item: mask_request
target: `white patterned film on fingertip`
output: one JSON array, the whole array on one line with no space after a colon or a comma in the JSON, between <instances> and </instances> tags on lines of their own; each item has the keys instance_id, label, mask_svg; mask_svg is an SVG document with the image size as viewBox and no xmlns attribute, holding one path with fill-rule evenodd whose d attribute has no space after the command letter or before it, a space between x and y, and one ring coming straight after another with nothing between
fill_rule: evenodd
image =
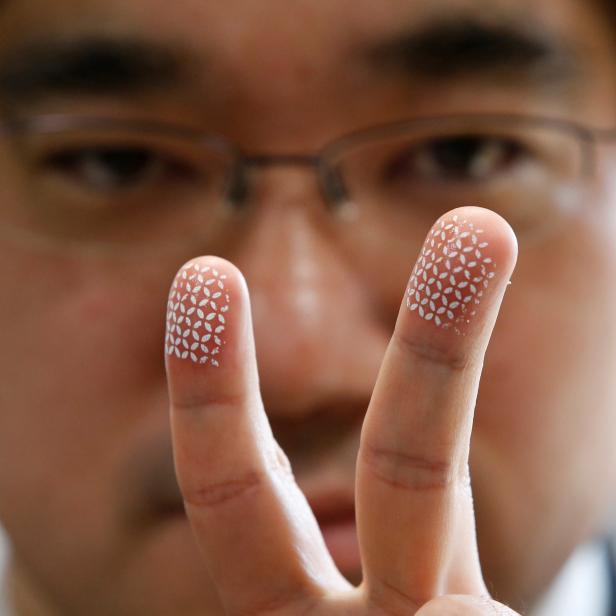
<instances>
[{"instance_id":1,"label":"white patterned film on fingertip","mask_svg":"<svg viewBox=\"0 0 616 616\"><path fill-rule=\"evenodd\" d=\"M449 219L444 219L438 222L429 233L412 273L407 291L407 306L412 311L416 311L421 318L433 322L436 326L447 329L453 327L457 333L462 333L458 326L469 322L489 285L491 279L495 276L493 259L485 254L485 250L490 244L482 238L484 231L466 219L461 219L456 215Z\"/></svg>"},{"instance_id":2,"label":"white patterned film on fingertip","mask_svg":"<svg viewBox=\"0 0 616 616\"><path fill-rule=\"evenodd\" d=\"M226 276L213 268L195 263L190 263L182 268L175 279L169 297L167 311L167 330L165 342L165 348L167 355L189 360L199 364L208 364L219 368L219 361L217 357L225 344L224 337L230 300L225 284Z\"/></svg>"}]
</instances>

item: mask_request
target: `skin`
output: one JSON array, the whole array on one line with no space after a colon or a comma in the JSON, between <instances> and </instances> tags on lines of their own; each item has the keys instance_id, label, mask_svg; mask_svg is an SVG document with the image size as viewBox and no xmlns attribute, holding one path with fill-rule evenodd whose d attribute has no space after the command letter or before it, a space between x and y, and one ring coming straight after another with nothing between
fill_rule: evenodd
<instances>
[{"instance_id":1,"label":"skin","mask_svg":"<svg viewBox=\"0 0 616 616\"><path fill-rule=\"evenodd\" d=\"M261 172L250 216L239 226L170 254L78 255L3 239L0 275L3 282L3 352L0 357L0 517L12 541L11 586L20 614L221 614L216 585L229 602L223 579L212 570L212 553L237 574L243 565L236 545L200 552L215 525L195 525L196 535L183 515L155 517L148 508L148 482L179 498L173 464L168 385L177 386L171 370L169 383L161 357L166 297L171 280L182 263L199 254L219 255L237 265L249 287L262 402L275 436L291 462L299 488L310 494L325 483L353 489L362 423L390 339L409 272L427 228L414 232L414 242L384 228L388 241L349 242L330 230L330 219L311 177L303 171L281 167ZM583 198L591 207L551 233L519 241L520 255L485 358L469 452L480 564L471 567L473 582L437 587L438 567L429 565L443 528L423 529L429 548L422 553L429 579L403 591L419 604L440 592L491 596L519 611L535 603L574 548L602 529L616 493L616 453L612 444L616 420L616 388L611 377L616 363L614 213L613 148L601 146L597 174ZM401 22L417 23L426 16L426 3L315 2L271 0L265 2L60 1L7 4L0 16L0 60L22 37L96 27L186 42L211 73L187 87L134 97L54 98L33 103L27 113L82 111L187 120L229 136L247 150L274 152L312 151L344 132L396 118L481 111L521 112L580 119L593 126L611 126L616 105L612 33L598 6L566 0L499 2L539 21L579 48L584 85L547 98L529 86L506 86L489 79L403 84L350 68L344 59L347 46L394 33ZM501 240L505 266L489 312L469 339L475 359L483 354L514 257L514 241ZM419 613L481 613L476 600L448 598L424 607ZM351 593L349 606L375 594L354 595L317 549L315 559L324 558L319 584ZM210 432L176 431L175 451L200 451ZM255 369L248 352L229 387L245 385L255 399L254 383L241 376ZM473 554L472 514L463 516L466 558ZM398 374L409 357L381 369L379 383ZM465 433L452 419L442 430L464 445ZM372 401L369 417L385 417L391 403ZM362 572L339 561L341 573L356 584ZM205 482L209 467L177 464ZM470 3L439 0L438 10L467 9ZM422 390L435 408L445 385ZM3 172L2 200L19 199ZM220 430L222 442L234 445L233 423ZM493 2L470 6L476 13L495 11ZM404 313L396 328L420 326ZM480 372L478 359L466 377L471 384ZM368 434L381 435L387 426L376 421ZM245 506L236 525L250 524ZM397 613L392 602L378 604L387 613ZM468 419L472 412L472 394L463 407ZM247 315L247 295L237 303Z\"/></svg>"},{"instance_id":2,"label":"skin","mask_svg":"<svg viewBox=\"0 0 616 616\"><path fill-rule=\"evenodd\" d=\"M365 417L357 461L356 502L357 529L364 578L359 588L352 587L336 570L308 506L290 472L290 464L268 429L260 394L245 282L228 262L213 257L193 260L178 273L178 284L185 278L197 289L199 272L211 272L201 277L207 286L222 272L221 287L230 299L223 320L223 352L215 356L220 365L192 363L170 349L166 361L171 397L171 421L176 468L187 512L210 574L218 589L225 614L400 614L436 610L429 602L434 596L458 593L488 599L475 544L473 501L469 484L468 455L472 413L485 347L516 258L517 243L510 227L490 210L460 207L438 221L439 234L459 220L470 220L488 245L481 256L499 267L472 316L453 329L437 328L403 303ZM182 317L193 304L183 298L188 285L170 299L170 310L182 325L179 332L188 331ZM483 608L469 608L470 613L489 613L490 600ZM252 512L250 526L244 524L247 509ZM220 437L229 433L235 435L232 443Z\"/></svg>"}]
</instances>

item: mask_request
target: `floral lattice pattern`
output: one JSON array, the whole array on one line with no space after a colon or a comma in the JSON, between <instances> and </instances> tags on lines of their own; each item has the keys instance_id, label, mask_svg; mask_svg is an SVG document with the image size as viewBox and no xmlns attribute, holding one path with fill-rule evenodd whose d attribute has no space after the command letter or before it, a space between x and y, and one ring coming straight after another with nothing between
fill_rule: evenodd
<instances>
[{"instance_id":1,"label":"floral lattice pattern","mask_svg":"<svg viewBox=\"0 0 616 616\"><path fill-rule=\"evenodd\" d=\"M456 214L449 220L442 220L434 226L428 236L412 273L407 291L407 306L412 311L417 311L420 317L442 328L454 327L457 333L461 333L459 326L464 323L468 323L475 312L474 307L479 304L490 281L495 275L495 264L492 258L484 254L489 244L482 237L484 231L465 219L461 220Z\"/></svg>"},{"instance_id":2,"label":"floral lattice pattern","mask_svg":"<svg viewBox=\"0 0 616 616\"><path fill-rule=\"evenodd\" d=\"M166 353L181 359L189 359L195 363L202 364L210 363L213 367L219 367L218 356L224 344L224 333L226 329L226 319L230 301L225 285L226 275L221 274L215 269L194 262L183 267L175 278L169 297L167 311L167 330L165 344Z\"/></svg>"}]
</instances>

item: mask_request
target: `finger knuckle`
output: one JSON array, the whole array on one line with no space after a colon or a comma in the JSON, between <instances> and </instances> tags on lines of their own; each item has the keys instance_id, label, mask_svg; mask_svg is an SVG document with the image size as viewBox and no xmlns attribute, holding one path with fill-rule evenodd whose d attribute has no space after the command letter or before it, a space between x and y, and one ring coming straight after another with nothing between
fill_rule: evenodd
<instances>
[{"instance_id":1,"label":"finger knuckle","mask_svg":"<svg viewBox=\"0 0 616 616\"><path fill-rule=\"evenodd\" d=\"M367 467L377 479L393 487L412 491L429 490L442 490L446 489L459 479L459 473L451 460L444 458L433 458L422 455L416 455L394 449L376 446L367 444L362 447L362 455L363 461Z\"/></svg>"},{"instance_id":2,"label":"finger knuckle","mask_svg":"<svg viewBox=\"0 0 616 616\"><path fill-rule=\"evenodd\" d=\"M451 345L441 346L434 344L429 340L419 338L411 334L399 333L394 339L401 349L404 354L413 356L424 362L431 364L439 368L443 368L453 372L464 372L468 367L471 359L467 351L459 345Z\"/></svg>"},{"instance_id":3,"label":"finger knuckle","mask_svg":"<svg viewBox=\"0 0 616 616\"><path fill-rule=\"evenodd\" d=\"M235 392L227 390L219 391L196 390L189 392L182 392L181 396L177 395L172 399L172 408L175 412L186 413L199 413L206 409L212 413L225 413L233 411L237 409L242 410L246 408L251 401L245 392Z\"/></svg>"},{"instance_id":4,"label":"finger knuckle","mask_svg":"<svg viewBox=\"0 0 616 616\"><path fill-rule=\"evenodd\" d=\"M263 473L258 471L250 471L240 477L219 482L201 485L197 484L183 489L183 497L185 502L190 506L202 508L210 508L219 507L226 504L253 496L261 489L265 481L265 477Z\"/></svg>"},{"instance_id":5,"label":"finger knuckle","mask_svg":"<svg viewBox=\"0 0 616 616\"><path fill-rule=\"evenodd\" d=\"M263 469L250 470L239 476L219 482L208 483L204 485L199 483L187 487L182 485L183 499L189 505L202 508L207 507L216 507L240 500L255 499L266 490L272 479L277 478L286 482L295 480L289 460L280 447L276 446L268 457L268 462Z\"/></svg>"}]
</instances>

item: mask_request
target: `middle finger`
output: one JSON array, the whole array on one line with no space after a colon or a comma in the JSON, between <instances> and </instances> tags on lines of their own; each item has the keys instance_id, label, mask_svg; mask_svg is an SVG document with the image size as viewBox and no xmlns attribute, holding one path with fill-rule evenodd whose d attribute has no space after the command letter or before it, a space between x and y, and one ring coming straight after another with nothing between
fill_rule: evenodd
<instances>
[{"instance_id":1,"label":"middle finger","mask_svg":"<svg viewBox=\"0 0 616 616\"><path fill-rule=\"evenodd\" d=\"M444 592L468 594L485 592L477 555L472 502L468 473L468 455L474 406L486 347L516 258L517 244L511 228L500 216L482 208L459 208L443 216L433 227L415 266L364 422L357 468L357 525L364 572L364 590L369 602L397 613L419 608L425 601Z\"/></svg>"}]
</instances>

